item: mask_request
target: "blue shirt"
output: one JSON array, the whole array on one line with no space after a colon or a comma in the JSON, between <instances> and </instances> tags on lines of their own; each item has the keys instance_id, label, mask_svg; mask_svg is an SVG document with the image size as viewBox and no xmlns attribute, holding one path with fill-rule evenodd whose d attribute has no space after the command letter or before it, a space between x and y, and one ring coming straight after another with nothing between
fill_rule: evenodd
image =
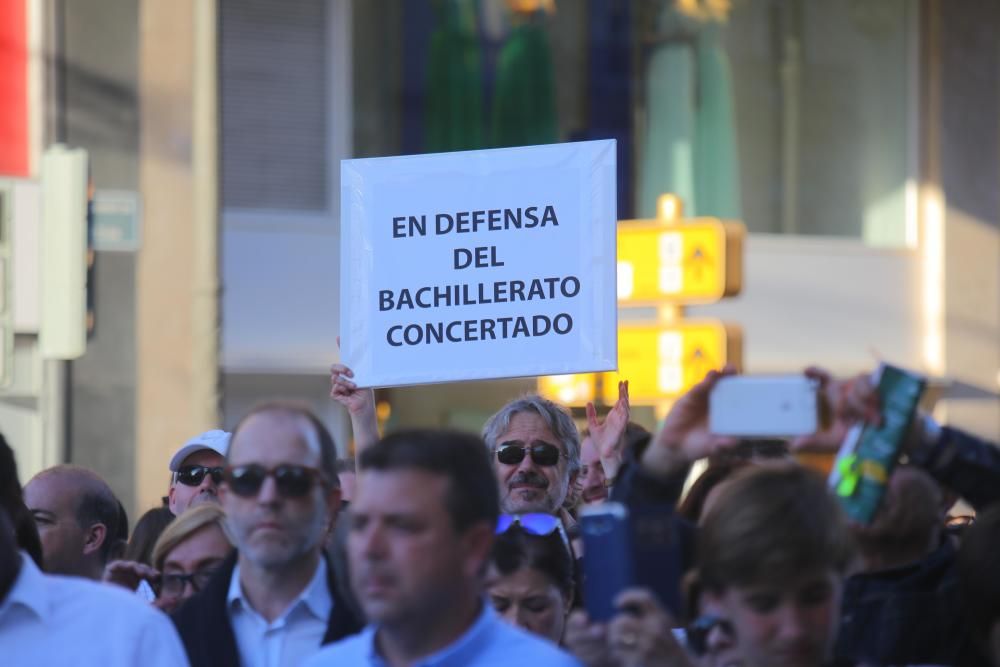
<instances>
[{"instance_id":1,"label":"blue shirt","mask_svg":"<svg viewBox=\"0 0 1000 667\"><path fill-rule=\"evenodd\" d=\"M582 667L578 661L549 641L526 632L503 621L490 604L484 602L482 611L475 622L466 633L450 645L413 663L412 667L508 667L512 665L544 665L548 667ZM388 667L388 663L378 654L375 639L378 626L369 625L359 634L323 648L305 663L305 667L348 666Z\"/></svg>"}]
</instances>

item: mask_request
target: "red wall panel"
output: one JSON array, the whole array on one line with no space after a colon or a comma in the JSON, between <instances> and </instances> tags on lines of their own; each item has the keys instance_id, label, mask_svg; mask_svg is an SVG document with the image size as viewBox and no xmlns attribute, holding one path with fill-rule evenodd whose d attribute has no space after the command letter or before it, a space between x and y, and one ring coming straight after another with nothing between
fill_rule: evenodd
<instances>
[{"instance_id":1,"label":"red wall panel","mask_svg":"<svg viewBox=\"0 0 1000 667\"><path fill-rule=\"evenodd\" d=\"M29 173L28 96L28 64L26 0L0 0L0 175L28 177Z\"/></svg>"}]
</instances>

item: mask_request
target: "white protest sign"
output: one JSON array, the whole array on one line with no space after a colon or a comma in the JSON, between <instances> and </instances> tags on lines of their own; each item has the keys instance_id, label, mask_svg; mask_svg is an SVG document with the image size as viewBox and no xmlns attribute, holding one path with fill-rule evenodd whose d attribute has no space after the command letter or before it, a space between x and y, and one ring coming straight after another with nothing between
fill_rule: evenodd
<instances>
[{"instance_id":1,"label":"white protest sign","mask_svg":"<svg viewBox=\"0 0 1000 667\"><path fill-rule=\"evenodd\" d=\"M617 368L616 244L616 147L613 139L541 146L385 158L355 159L342 161L341 272L341 356L360 386L385 386L610 370Z\"/></svg>"}]
</instances>

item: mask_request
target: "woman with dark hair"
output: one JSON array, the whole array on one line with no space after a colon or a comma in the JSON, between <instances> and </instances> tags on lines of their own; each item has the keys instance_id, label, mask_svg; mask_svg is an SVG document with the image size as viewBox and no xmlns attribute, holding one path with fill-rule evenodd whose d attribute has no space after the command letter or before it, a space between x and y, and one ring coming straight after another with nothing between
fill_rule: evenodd
<instances>
[{"instance_id":1,"label":"woman with dark hair","mask_svg":"<svg viewBox=\"0 0 1000 667\"><path fill-rule=\"evenodd\" d=\"M547 638L557 644L561 642L567 616L571 608L574 589L574 561L566 534L558 517L545 514L501 515L487 578L487 591L496 611L509 622L530 632Z\"/></svg>"},{"instance_id":2,"label":"woman with dark hair","mask_svg":"<svg viewBox=\"0 0 1000 667\"><path fill-rule=\"evenodd\" d=\"M142 515L136 524L125 551L124 560L139 562L148 565L152 565L152 552L158 538L175 517L167 507L158 507L148 511Z\"/></svg>"}]
</instances>

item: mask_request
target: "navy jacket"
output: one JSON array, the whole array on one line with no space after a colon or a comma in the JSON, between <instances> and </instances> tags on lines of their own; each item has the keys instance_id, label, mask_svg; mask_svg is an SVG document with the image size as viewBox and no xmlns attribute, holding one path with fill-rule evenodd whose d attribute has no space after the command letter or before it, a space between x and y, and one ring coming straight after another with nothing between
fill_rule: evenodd
<instances>
[{"instance_id":1,"label":"navy jacket","mask_svg":"<svg viewBox=\"0 0 1000 667\"><path fill-rule=\"evenodd\" d=\"M240 663L238 649L226 607L226 600L237 557L235 551L215 573L205 589L188 600L171 616L187 652L192 667L238 667ZM333 601L333 608L322 644L328 644L358 632L364 627L364 622L351 609L337 585L332 566L327 560L327 581Z\"/></svg>"},{"instance_id":2,"label":"navy jacket","mask_svg":"<svg viewBox=\"0 0 1000 667\"><path fill-rule=\"evenodd\" d=\"M988 667L990 663L978 650L971 635L959 587L956 563L957 552L951 539L946 537L937 549L922 560L904 566L851 576L845 583L840 628L834 652L840 660L880 664L932 664ZM957 493L978 511L1000 500L1000 449L971 435L945 426L936 442L911 455L911 461L925 470L941 484Z\"/></svg>"}]
</instances>

